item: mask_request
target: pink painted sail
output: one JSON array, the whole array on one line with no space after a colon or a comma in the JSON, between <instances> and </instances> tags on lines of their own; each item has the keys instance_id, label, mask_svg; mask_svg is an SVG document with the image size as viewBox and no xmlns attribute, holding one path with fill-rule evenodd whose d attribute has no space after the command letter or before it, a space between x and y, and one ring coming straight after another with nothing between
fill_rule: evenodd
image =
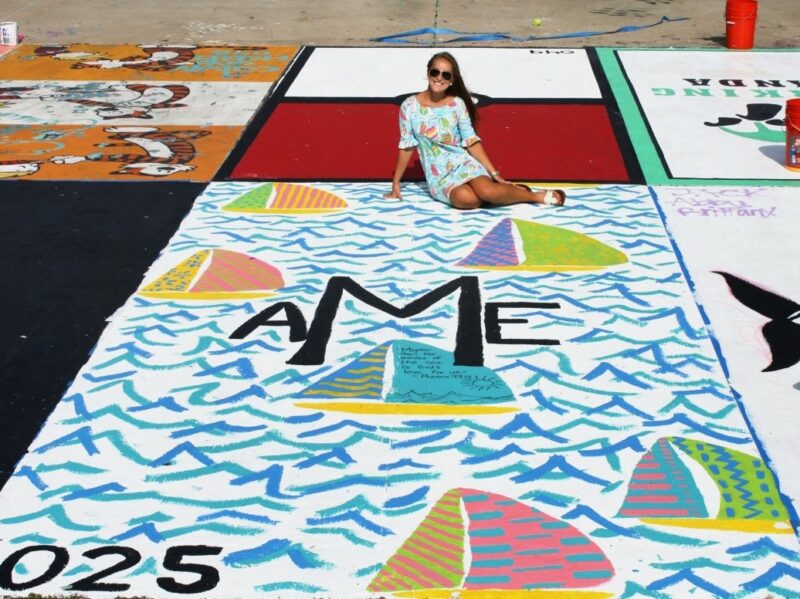
<instances>
[{"instance_id":1,"label":"pink painted sail","mask_svg":"<svg viewBox=\"0 0 800 599\"><path fill-rule=\"evenodd\" d=\"M190 292L229 292L274 289L282 287L284 283L280 273L276 268L262 261L245 254L223 249L213 249L209 264L204 271L191 287Z\"/></svg>"},{"instance_id":2,"label":"pink painted sail","mask_svg":"<svg viewBox=\"0 0 800 599\"><path fill-rule=\"evenodd\" d=\"M472 556L472 561L463 586L467 589L551 589L592 587L609 580L614 575L614 568L601 549L578 529L533 507L501 495L470 489L460 489L469 521L468 534Z\"/></svg>"},{"instance_id":3,"label":"pink painted sail","mask_svg":"<svg viewBox=\"0 0 800 599\"><path fill-rule=\"evenodd\" d=\"M614 568L598 545L573 526L521 502L502 495L472 489L456 488L444 494L416 529L387 561L369 585L369 592L433 591L439 589L458 589L492 591L513 591L543 589L580 589L596 586L608 581L614 574ZM466 555L472 555L468 564Z\"/></svg>"}]
</instances>

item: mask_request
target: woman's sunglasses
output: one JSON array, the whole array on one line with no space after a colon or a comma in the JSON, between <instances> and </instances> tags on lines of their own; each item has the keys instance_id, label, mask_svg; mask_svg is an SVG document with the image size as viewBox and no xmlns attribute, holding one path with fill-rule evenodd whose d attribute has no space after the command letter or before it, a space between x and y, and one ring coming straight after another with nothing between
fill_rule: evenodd
<instances>
[{"instance_id":1,"label":"woman's sunglasses","mask_svg":"<svg viewBox=\"0 0 800 599\"><path fill-rule=\"evenodd\" d=\"M454 75L450 72L446 71L440 71L439 69L431 68L428 73L430 78L435 78L440 76L446 81L450 81Z\"/></svg>"}]
</instances>

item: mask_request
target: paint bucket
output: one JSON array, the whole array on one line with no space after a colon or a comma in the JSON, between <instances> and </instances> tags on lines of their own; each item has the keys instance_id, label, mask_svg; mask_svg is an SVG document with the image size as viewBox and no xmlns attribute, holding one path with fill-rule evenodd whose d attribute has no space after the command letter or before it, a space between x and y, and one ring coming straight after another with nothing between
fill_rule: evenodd
<instances>
[{"instance_id":1,"label":"paint bucket","mask_svg":"<svg viewBox=\"0 0 800 599\"><path fill-rule=\"evenodd\" d=\"M0 45L17 45L18 41L17 22L2 22L0 25Z\"/></svg>"},{"instance_id":2,"label":"paint bucket","mask_svg":"<svg viewBox=\"0 0 800 599\"><path fill-rule=\"evenodd\" d=\"M786 114L785 118L786 128L786 150L785 165L788 169L800 172L800 98L788 100L786 106Z\"/></svg>"},{"instance_id":3,"label":"paint bucket","mask_svg":"<svg viewBox=\"0 0 800 599\"><path fill-rule=\"evenodd\" d=\"M727 0L726 7L726 46L730 49L752 49L754 44L754 39L755 27L758 11L758 4L757 0Z\"/></svg>"}]
</instances>

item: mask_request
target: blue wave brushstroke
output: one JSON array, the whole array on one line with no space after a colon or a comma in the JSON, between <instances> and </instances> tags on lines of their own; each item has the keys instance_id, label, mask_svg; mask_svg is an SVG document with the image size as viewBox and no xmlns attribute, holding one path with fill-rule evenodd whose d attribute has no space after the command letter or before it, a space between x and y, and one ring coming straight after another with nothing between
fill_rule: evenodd
<instances>
[{"instance_id":1,"label":"blue wave brushstroke","mask_svg":"<svg viewBox=\"0 0 800 599\"><path fill-rule=\"evenodd\" d=\"M740 556L735 559L745 560L760 559L771 554L777 555L784 559L800 562L800 552L799 552L782 547L776 543L770 537L762 537L757 540L743 545L732 547L726 550L728 554Z\"/></svg>"},{"instance_id":2,"label":"blue wave brushstroke","mask_svg":"<svg viewBox=\"0 0 800 599\"><path fill-rule=\"evenodd\" d=\"M654 581L647 585L647 590L655 590L659 591L671 588L685 582L691 584L693 587L701 589L720 599L727 599L732 598L733 594L695 574L691 569L683 570L667 577Z\"/></svg>"},{"instance_id":3,"label":"blue wave brushstroke","mask_svg":"<svg viewBox=\"0 0 800 599\"><path fill-rule=\"evenodd\" d=\"M343 447L337 447L330 450L308 458L294 465L297 469L306 469L321 464L328 465L332 460L336 460L342 465L347 465L357 462Z\"/></svg>"},{"instance_id":4,"label":"blue wave brushstroke","mask_svg":"<svg viewBox=\"0 0 800 599\"><path fill-rule=\"evenodd\" d=\"M315 554L303 548L301 544L295 543L288 539L273 539L261 545L250 549L232 552L223 557L223 564L232 567L249 567L259 564L272 561L286 555L300 569L316 569L328 565Z\"/></svg>"},{"instance_id":5,"label":"blue wave brushstroke","mask_svg":"<svg viewBox=\"0 0 800 599\"><path fill-rule=\"evenodd\" d=\"M332 516L328 516L317 518L308 518L306 523L310 526L321 526L346 522L351 522L362 528L380 536L386 537L394 534L391 530L383 526L376 524L363 516L358 512L354 510Z\"/></svg>"},{"instance_id":6,"label":"blue wave brushstroke","mask_svg":"<svg viewBox=\"0 0 800 599\"><path fill-rule=\"evenodd\" d=\"M564 456L554 455L549 458L544 464L536 468L528 469L524 472L510 479L518 484L535 481L541 478L558 477L564 476L600 486L607 486L611 482L601 478L590 475L579 469L571 465ZM561 475L555 474L560 471Z\"/></svg>"},{"instance_id":7,"label":"blue wave brushstroke","mask_svg":"<svg viewBox=\"0 0 800 599\"><path fill-rule=\"evenodd\" d=\"M423 500L427 495L431 486L425 485L405 495L387 499L384 504L384 508L391 509L405 507Z\"/></svg>"}]
</instances>

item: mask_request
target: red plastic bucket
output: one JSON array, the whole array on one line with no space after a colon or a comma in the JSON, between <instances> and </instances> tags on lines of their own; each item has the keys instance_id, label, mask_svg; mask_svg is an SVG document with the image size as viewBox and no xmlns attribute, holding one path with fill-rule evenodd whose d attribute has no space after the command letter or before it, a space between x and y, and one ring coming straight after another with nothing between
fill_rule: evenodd
<instances>
[{"instance_id":1,"label":"red plastic bucket","mask_svg":"<svg viewBox=\"0 0 800 599\"><path fill-rule=\"evenodd\" d=\"M788 100L786 106L786 115L785 119L786 125L786 158L785 165L789 170L800 171L800 98Z\"/></svg>"},{"instance_id":2,"label":"red plastic bucket","mask_svg":"<svg viewBox=\"0 0 800 599\"><path fill-rule=\"evenodd\" d=\"M730 49L752 49L754 44L754 39L755 27L758 11L758 4L757 0L727 0L726 7L726 46Z\"/></svg>"}]
</instances>

